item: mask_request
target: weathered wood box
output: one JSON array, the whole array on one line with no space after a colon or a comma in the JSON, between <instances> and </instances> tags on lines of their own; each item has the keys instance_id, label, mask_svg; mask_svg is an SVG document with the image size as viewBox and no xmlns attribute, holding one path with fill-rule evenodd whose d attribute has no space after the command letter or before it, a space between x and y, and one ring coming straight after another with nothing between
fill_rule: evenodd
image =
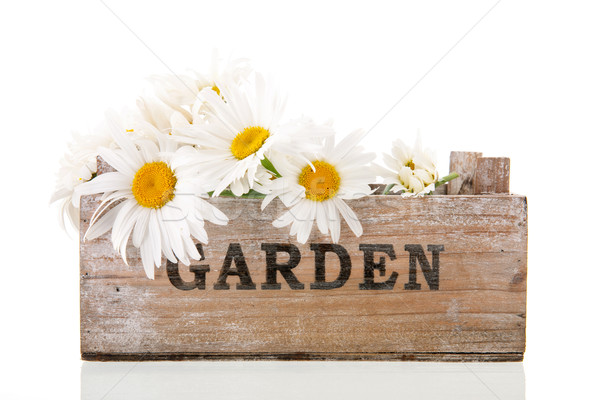
<instances>
[{"instance_id":1,"label":"weathered wood box","mask_svg":"<svg viewBox=\"0 0 600 400\"><path fill-rule=\"evenodd\" d=\"M462 176L441 189L453 193L412 198L388 195L374 195L350 202L362 223L365 233L357 239L343 223L339 245L333 245L315 229L306 246L289 237L287 229L275 229L270 223L285 210L277 201L261 213L260 200L221 198L212 200L231 220L227 226L206 225L210 243L201 247L205 258L188 266L165 263L156 273L155 280L147 280L136 249L129 247L130 267L113 250L108 235L92 241L81 241L81 353L84 360L229 359L354 359L480 361L522 361L525 345L527 252L527 204L525 196L508 194L508 159L479 158L481 154L452 152L450 167ZM89 219L98 204L98 197L90 196L81 199L81 236L86 231Z\"/></svg>"}]
</instances>

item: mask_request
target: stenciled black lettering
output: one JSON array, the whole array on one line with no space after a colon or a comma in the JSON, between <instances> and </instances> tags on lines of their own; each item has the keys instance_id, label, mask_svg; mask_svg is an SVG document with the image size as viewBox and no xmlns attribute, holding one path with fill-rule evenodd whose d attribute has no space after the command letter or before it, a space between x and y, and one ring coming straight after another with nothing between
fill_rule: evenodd
<instances>
[{"instance_id":1,"label":"stenciled black lettering","mask_svg":"<svg viewBox=\"0 0 600 400\"><path fill-rule=\"evenodd\" d=\"M444 245L428 245L427 247L428 251L432 252L432 263L430 264L421 245L415 244L405 244L405 250L409 252L409 282L404 285L405 290L421 290L421 284L417 283L417 270L416 263L419 262L422 271L430 290L439 290L439 268L440 264L439 260L440 252L444 251Z\"/></svg>"},{"instance_id":2,"label":"stenciled black lettering","mask_svg":"<svg viewBox=\"0 0 600 400\"><path fill-rule=\"evenodd\" d=\"M266 251L266 283L261 284L261 289L266 290L281 290L281 284L277 282L277 272L279 271L292 290L300 290L304 289L304 284L300 282L292 271L300 262L301 256L299 249L295 245L288 243L261 243L261 250ZM277 263L277 252L284 252L289 254L289 259L287 263Z\"/></svg>"},{"instance_id":3,"label":"stenciled black lettering","mask_svg":"<svg viewBox=\"0 0 600 400\"><path fill-rule=\"evenodd\" d=\"M230 286L227 282L227 278L232 275L240 277L239 278L241 282L236 284L236 290L254 290L256 287L251 278L246 261L239 243L230 243L218 278L213 286L215 290L229 290ZM231 269L232 262L235 263L235 269Z\"/></svg>"},{"instance_id":4,"label":"stenciled black lettering","mask_svg":"<svg viewBox=\"0 0 600 400\"><path fill-rule=\"evenodd\" d=\"M179 272L179 263L174 263L167 260L167 274L169 280L175 288L186 291L195 289L204 290L206 285L206 275L210 270L209 265L190 265L189 270L190 272L194 273L194 280L191 282L187 282L183 280ZM196 245L196 247L201 257L199 261L203 261L205 258L201 242Z\"/></svg>"},{"instance_id":5,"label":"stenciled black lettering","mask_svg":"<svg viewBox=\"0 0 600 400\"><path fill-rule=\"evenodd\" d=\"M393 245L389 244L360 244L358 249L364 252L364 282L359 283L359 290L392 290L394 287L398 276L398 272L393 272L388 280L384 282L374 282L374 271L375 269L379 270L379 275L383 277L386 271L386 260L384 256L380 256L378 264L374 262L374 252L382 252L388 255L393 262L396 258Z\"/></svg>"},{"instance_id":6,"label":"stenciled black lettering","mask_svg":"<svg viewBox=\"0 0 600 400\"><path fill-rule=\"evenodd\" d=\"M315 282L310 284L310 288L313 289L327 290L342 287L350 277L352 267L350 257L345 248L337 244L318 244L312 243L309 248L315 252ZM336 254L340 261L340 271L336 280L331 282L326 282L325 257L327 252L332 252Z\"/></svg>"}]
</instances>

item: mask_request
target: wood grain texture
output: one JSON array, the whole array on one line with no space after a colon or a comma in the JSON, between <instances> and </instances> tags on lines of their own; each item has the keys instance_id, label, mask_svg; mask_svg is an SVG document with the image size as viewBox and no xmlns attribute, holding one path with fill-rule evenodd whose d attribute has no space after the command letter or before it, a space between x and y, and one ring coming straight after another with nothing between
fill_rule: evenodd
<instances>
[{"instance_id":1,"label":"wood grain texture","mask_svg":"<svg viewBox=\"0 0 600 400\"><path fill-rule=\"evenodd\" d=\"M466 152L452 151L450 155L450 160L449 171L458 173L459 177L453 180L448 183L448 194L453 195L470 195L475 194L474 186L475 176L477 168L477 159L483 155L479 152Z\"/></svg>"},{"instance_id":2,"label":"wood grain texture","mask_svg":"<svg viewBox=\"0 0 600 400\"><path fill-rule=\"evenodd\" d=\"M477 159L477 167L474 186L475 194L496 193L509 193L510 191L509 185L510 177L510 159L505 157L481 157Z\"/></svg>"},{"instance_id":3,"label":"wood grain texture","mask_svg":"<svg viewBox=\"0 0 600 400\"><path fill-rule=\"evenodd\" d=\"M97 175L100 175L107 172L112 172L116 170L112 167L112 166L102 159L102 157L98 156L97 157Z\"/></svg>"},{"instance_id":4,"label":"wood grain texture","mask_svg":"<svg viewBox=\"0 0 600 400\"><path fill-rule=\"evenodd\" d=\"M88 360L225 359L375 359L455 361L512 361L522 359L525 346L527 251L527 209L525 196L512 195L399 197L374 195L348 202L363 223L364 235L357 239L343 222L340 242L351 258L351 275L342 287L330 290L311 289L310 284L315 281L315 252L310 249L310 243L330 243L315 227L307 244L301 245L289 237L289 230L273 228L271 222L286 209L276 200L264 212L260 212L260 200L221 198L211 199L231 220L228 226L205 225L211 242L203 247L206 259L192 264L209 266L205 290L180 290L170 283L163 264L153 281L145 277L137 249L128 247L129 267L113 249L109 234L92 241L81 241L81 356ZM260 285L266 282L266 258L261 243L291 243L299 247L302 261L292 270L305 289L293 291L279 272L276 276L282 290L263 290ZM422 290L404 290L409 278L409 252L404 249L406 244L421 244L430 263L432 255L426 245L444 245L439 257L439 290L431 290L417 262L416 279ZM399 275L392 290L360 290L358 285L364 281L364 252L359 249L359 244L391 244L397 258L393 260L384 253L375 253L375 261L386 258L385 277L376 270L374 280L382 283L395 272ZM230 290L214 290L230 242L240 244L256 290L236 290L237 276L229 276ZM81 233L85 232L90 217L98 204L99 196L86 196L81 201ZM340 260L332 253L328 253L325 260L327 281L334 281L340 270ZM193 281L194 276L185 265L179 265L183 281ZM286 254L278 253L278 263L287 262Z\"/></svg>"}]
</instances>

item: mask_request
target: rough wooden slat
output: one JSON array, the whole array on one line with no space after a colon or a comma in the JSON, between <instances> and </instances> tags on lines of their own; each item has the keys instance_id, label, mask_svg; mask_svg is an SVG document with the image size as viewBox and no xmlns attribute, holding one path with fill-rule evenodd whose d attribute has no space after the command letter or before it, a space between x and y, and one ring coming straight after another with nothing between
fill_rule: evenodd
<instances>
[{"instance_id":1,"label":"rough wooden slat","mask_svg":"<svg viewBox=\"0 0 600 400\"><path fill-rule=\"evenodd\" d=\"M370 187L373 192L372 194L379 195L383 194L386 186L388 186L384 184L369 184ZM395 195L395 193L390 193L390 195Z\"/></svg>"},{"instance_id":2,"label":"rough wooden slat","mask_svg":"<svg viewBox=\"0 0 600 400\"><path fill-rule=\"evenodd\" d=\"M474 188L475 173L477 168L477 158L481 157L483 153L477 152L464 152L452 151L450 155L450 162L449 171L458 173L459 177L453 180L448 183L448 190L447 194L454 195L471 195L475 193Z\"/></svg>"},{"instance_id":3,"label":"rough wooden slat","mask_svg":"<svg viewBox=\"0 0 600 400\"><path fill-rule=\"evenodd\" d=\"M526 198L514 195L453 196L427 196L419 199L376 195L348 202L363 223L364 235L357 239L343 223L340 243L348 252L352 264L350 278L341 288L328 290L311 289L310 284L315 281L315 255L309 244L331 242L314 228L307 244L301 245L288 235L288 229L275 229L270 223L286 209L277 200L261 213L260 200L221 198L210 200L232 219L227 226L205 225L211 242L203 247L206 259L192 264L209 266L205 290L179 290L171 283L163 266L157 270L154 282L146 278L136 248L128 247L129 267L113 251L109 234L81 244L81 349L83 359L117 360L152 359L369 359L479 361L512 361L521 359L525 348L525 316L527 244L527 215ZM266 281L265 256L260 243L291 243L299 247L302 259L293 272L304 285L304 290L292 290L278 272L279 290L263 290L260 285ZM406 244L421 244L429 262L433 259L426 245L445 245L440 257L439 290L430 290L418 263L416 279L422 290L404 290L409 278L409 252L404 249ZM394 272L399 276L392 290L360 290L359 286L364 280L364 252L359 249L359 244L391 244L397 257L393 260L383 253L375 253L375 263L382 255L386 260L385 277L375 270L374 281L383 282ZM236 290L237 276L229 276L230 290L215 290L214 286L230 243L240 243L256 290ZM98 195L82 198L82 233L99 200ZM327 281L334 281L340 269L340 261L330 252L326 257ZM187 266L179 265L179 272L183 281L192 281L194 277ZM279 254L278 262L286 262L286 255Z\"/></svg>"},{"instance_id":4,"label":"rough wooden slat","mask_svg":"<svg viewBox=\"0 0 600 400\"><path fill-rule=\"evenodd\" d=\"M505 157L482 157L477 159L477 169L475 179L475 194L494 193L509 193L510 167L510 159Z\"/></svg>"},{"instance_id":5,"label":"rough wooden slat","mask_svg":"<svg viewBox=\"0 0 600 400\"><path fill-rule=\"evenodd\" d=\"M448 184L444 184L439 186L434 190L433 194L436 195L447 195L448 193Z\"/></svg>"},{"instance_id":6,"label":"rough wooden slat","mask_svg":"<svg viewBox=\"0 0 600 400\"><path fill-rule=\"evenodd\" d=\"M100 175L107 172L111 172L115 171L115 169L105 161L101 158L103 157L98 156L97 159L97 170L96 175Z\"/></svg>"}]
</instances>

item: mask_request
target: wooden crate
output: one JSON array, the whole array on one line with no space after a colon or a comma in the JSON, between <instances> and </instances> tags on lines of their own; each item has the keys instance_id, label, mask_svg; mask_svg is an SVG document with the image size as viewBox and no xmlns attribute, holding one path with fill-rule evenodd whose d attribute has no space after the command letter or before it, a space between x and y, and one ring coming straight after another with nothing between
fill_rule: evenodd
<instances>
[{"instance_id":1,"label":"wooden crate","mask_svg":"<svg viewBox=\"0 0 600 400\"><path fill-rule=\"evenodd\" d=\"M461 178L445 189L451 194L411 198L389 195L374 195L349 202L363 224L364 234L357 239L344 224L338 246L315 230L305 246L288 237L288 229L275 229L270 223L286 209L277 201L261 213L260 200L221 198L210 200L232 219L227 226L206 225L210 243L199 247L205 258L189 266L166 263L156 271L155 281L146 278L137 250L129 246L129 268L112 248L109 235L81 243L81 353L84 360L229 359L354 359L463 361L522 361L525 345L527 249L527 205L525 196L504 193L464 194L485 191L508 192L508 159L484 159L477 153L452 153L450 169L462 172ZM100 201L97 195L81 199L81 233L85 233L90 217Z\"/></svg>"}]
</instances>

